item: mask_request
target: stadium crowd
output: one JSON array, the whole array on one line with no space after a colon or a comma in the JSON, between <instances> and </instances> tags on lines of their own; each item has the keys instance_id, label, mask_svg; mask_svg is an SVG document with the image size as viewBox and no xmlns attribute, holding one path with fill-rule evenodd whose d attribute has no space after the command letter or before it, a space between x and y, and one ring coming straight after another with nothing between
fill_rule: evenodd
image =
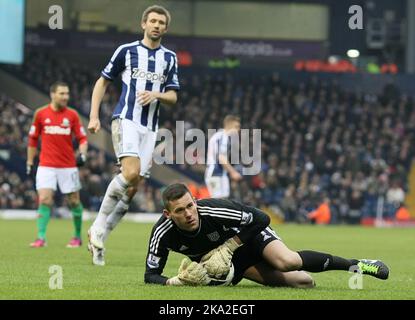
<instances>
[{"instance_id":1,"label":"stadium crowd","mask_svg":"<svg viewBox=\"0 0 415 320\"><path fill-rule=\"evenodd\" d=\"M397 95L395 90L385 90L383 95L349 93L333 82L324 82L315 77L306 82L290 85L281 80L277 72L254 79L241 79L229 73L212 76L195 75L183 84L182 105L175 110L167 110L168 126L176 120L186 119L189 128L202 128L206 133L208 128L219 128L224 115L231 113L241 115L243 128L262 128L262 170L260 174L252 177L246 176L243 182L233 184L234 196L241 198L244 202L275 207L284 214L286 220L302 221L308 213L326 199L330 200L333 222L358 222L361 217L375 215L379 197L385 197L384 215L390 218L403 203L407 186L407 177L412 160L415 129L415 112L413 101L404 95Z\"/></svg>"},{"instance_id":2,"label":"stadium crowd","mask_svg":"<svg viewBox=\"0 0 415 320\"><path fill-rule=\"evenodd\" d=\"M37 197L34 186L34 176L26 177L25 172L27 138L33 115L33 111L3 94L0 92L0 209L37 209ZM88 160L85 166L80 168L80 178L83 187L80 194L84 207L92 211L98 211L106 187L114 174L118 173L119 169L115 164L115 158L106 155L104 151L91 148L88 152ZM160 191L147 182L143 182L139 187L139 191L133 201L131 210L135 212L155 212L161 209ZM58 196L56 207L65 205L63 198Z\"/></svg>"},{"instance_id":3,"label":"stadium crowd","mask_svg":"<svg viewBox=\"0 0 415 320\"><path fill-rule=\"evenodd\" d=\"M175 132L176 121L185 121L185 129L199 128L206 132L208 128L221 128L223 117L229 113L241 115L242 128L262 128L262 172L255 176L245 176L242 182L232 184L233 197L256 206L266 206L283 215L287 221L304 221L307 214L324 201L329 201L332 214L332 222L357 222L363 217L375 215L380 197L385 198L384 215L391 218L404 201L405 194L408 190L407 177L412 160L415 129L415 109L412 99L394 90L384 90L382 94L355 93L344 90L334 81L323 81L314 76L307 81L290 84L280 78L278 74L269 72L253 78L227 71L215 73L188 72L180 75L181 87L178 104L175 108L162 110L160 126ZM84 115L88 114L92 86L100 71L75 63L58 61L45 53L34 52L27 58L23 67L13 69L27 80L47 93L50 79L56 79L57 75L71 85L72 104ZM108 165L102 152L94 150L89 153L88 167L81 169L81 176L84 182L83 201L89 207L97 210L110 174L115 170ZM140 210L153 212L160 209L160 192L147 184L142 186L137 202ZM28 126L23 113L19 113L17 119L21 132L7 121L1 123L0 132L7 132L11 140L0 134L0 145L13 141L24 141ZM15 175L0 168L0 181L5 181L1 188L21 197L25 194L33 196L32 191L22 192L32 188L30 183L21 184ZM120 93L115 86L111 86L105 97L101 115L102 123L109 125L111 113ZM174 166L203 182L204 164ZM9 196L2 193L0 206L33 206L33 200L5 201ZM2 119L16 118L14 104L7 104L6 109L2 108ZM11 145L23 156L25 144Z\"/></svg>"}]
</instances>

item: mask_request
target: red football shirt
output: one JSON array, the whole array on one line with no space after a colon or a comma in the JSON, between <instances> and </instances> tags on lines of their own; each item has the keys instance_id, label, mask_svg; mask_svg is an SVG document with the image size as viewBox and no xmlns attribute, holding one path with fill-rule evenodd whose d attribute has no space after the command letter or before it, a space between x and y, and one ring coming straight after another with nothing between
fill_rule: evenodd
<instances>
[{"instance_id":1,"label":"red football shirt","mask_svg":"<svg viewBox=\"0 0 415 320\"><path fill-rule=\"evenodd\" d=\"M87 142L86 133L81 123L78 113L73 109L66 107L58 111L54 111L50 104L38 109L35 113L34 120L29 133L29 147L37 147L39 136L41 139L40 166L60 168L67 168L76 167L75 152L72 140L74 134L80 144Z\"/></svg>"}]
</instances>

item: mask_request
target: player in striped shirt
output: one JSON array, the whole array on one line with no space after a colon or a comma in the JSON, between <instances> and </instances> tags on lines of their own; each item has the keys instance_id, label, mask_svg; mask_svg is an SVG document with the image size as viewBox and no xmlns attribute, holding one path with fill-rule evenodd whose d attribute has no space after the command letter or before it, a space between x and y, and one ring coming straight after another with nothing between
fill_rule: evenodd
<instances>
[{"instance_id":1,"label":"player in striped shirt","mask_svg":"<svg viewBox=\"0 0 415 320\"><path fill-rule=\"evenodd\" d=\"M83 208L80 200L79 191L81 187L77 165L79 166L85 164L88 145L86 134L78 114L75 110L67 107L69 96L69 86L63 82L57 82L52 85L50 90L51 102L47 105L36 110L31 128L30 128L27 151L27 174L31 175L36 154L39 138L41 138L40 162L36 175L36 187L39 199L38 218L37 222L38 232L37 239L29 246L37 248L46 246L46 230L50 217L54 194L58 185L61 192L66 196L73 215L75 231L74 235L67 247L78 247L82 245L81 236L82 216ZM72 141L73 135L77 138L79 145L79 156L76 160Z\"/></svg>"},{"instance_id":2,"label":"player in striped shirt","mask_svg":"<svg viewBox=\"0 0 415 320\"><path fill-rule=\"evenodd\" d=\"M230 179L237 182L241 180L242 178L241 174L233 167L229 160L231 149L232 136L237 135L240 129L240 117L232 115L227 115L224 119L224 129L217 132L209 139L208 143L207 166L205 173L205 182L212 198L228 198L230 195Z\"/></svg>"},{"instance_id":3,"label":"player in striped shirt","mask_svg":"<svg viewBox=\"0 0 415 320\"><path fill-rule=\"evenodd\" d=\"M151 166L152 157L157 135L160 104L172 106L177 102L177 93L179 89L177 59L176 54L161 45L161 39L166 32L171 20L169 12L161 6L151 6L145 10L142 16L141 25L144 32L143 40L121 45L115 52L96 83L93 91L88 129L91 133L97 133L100 129L99 113L100 105L107 87L117 76L121 75L122 83L122 91L119 101L114 110L111 124L113 145L117 157L121 164L121 172L110 183L107 189L97 217L89 231L90 242L89 247L93 256L93 263L97 265L104 265L104 242L110 233L127 211L131 200L136 192L138 183L149 170Z\"/></svg>"},{"instance_id":4,"label":"player in striped shirt","mask_svg":"<svg viewBox=\"0 0 415 320\"><path fill-rule=\"evenodd\" d=\"M145 283L171 285L205 285L213 283L206 278L219 278L229 272L232 263L234 267L234 276L231 284L237 284L243 277L261 284L270 286L313 287L314 282L310 275L303 271L320 272L332 270L343 270L348 271L354 266L362 272L380 279L388 279L389 268L379 260L367 260L347 259L315 251L307 250L295 252L289 249L269 226L270 218L259 209L227 199L205 199L195 201L185 185L178 183L167 187L163 193L164 210L163 215L152 229L146 262ZM181 253L196 262L178 275L169 278L162 275L170 251Z\"/></svg>"}]
</instances>

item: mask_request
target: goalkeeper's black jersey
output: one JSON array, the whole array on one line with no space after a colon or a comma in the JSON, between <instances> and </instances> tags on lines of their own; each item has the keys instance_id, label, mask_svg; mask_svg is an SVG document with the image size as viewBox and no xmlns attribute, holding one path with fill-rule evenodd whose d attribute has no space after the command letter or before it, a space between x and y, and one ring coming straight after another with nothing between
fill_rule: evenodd
<instances>
[{"instance_id":1,"label":"goalkeeper's black jersey","mask_svg":"<svg viewBox=\"0 0 415 320\"><path fill-rule=\"evenodd\" d=\"M269 225L270 220L268 216L258 209L241 204L235 201L223 199L204 199L197 201L197 208L199 215L199 229L191 233L181 230L175 225L173 221L163 216L160 218L153 228L150 238L146 264L145 282L150 283L154 283L165 284L167 278L161 275L167 261L169 251L179 252L187 256L194 261L199 261L203 255L222 244L228 239L237 234L243 243L247 242L258 234Z\"/></svg>"}]
</instances>

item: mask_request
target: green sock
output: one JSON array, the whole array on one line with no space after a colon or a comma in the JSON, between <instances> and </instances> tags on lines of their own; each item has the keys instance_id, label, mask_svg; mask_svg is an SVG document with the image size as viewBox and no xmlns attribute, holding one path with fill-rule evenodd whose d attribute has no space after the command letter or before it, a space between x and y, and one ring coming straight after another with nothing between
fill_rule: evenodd
<instances>
[{"instance_id":1,"label":"green sock","mask_svg":"<svg viewBox=\"0 0 415 320\"><path fill-rule=\"evenodd\" d=\"M73 219L75 231L74 236L78 238L81 238L81 234L82 220L83 207L81 203L78 204L78 205L72 208L71 209L73 215Z\"/></svg>"},{"instance_id":2,"label":"green sock","mask_svg":"<svg viewBox=\"0 0 415 320\"><path fill-rule=\"evenodd\" d=\"M46 231L48 223L50 219L51 208L49 206L42 204L40 204L38 209L38 213L39 215L37 220L38 236L39 239L46 239Z\"/></svg>"}]
</instances>

